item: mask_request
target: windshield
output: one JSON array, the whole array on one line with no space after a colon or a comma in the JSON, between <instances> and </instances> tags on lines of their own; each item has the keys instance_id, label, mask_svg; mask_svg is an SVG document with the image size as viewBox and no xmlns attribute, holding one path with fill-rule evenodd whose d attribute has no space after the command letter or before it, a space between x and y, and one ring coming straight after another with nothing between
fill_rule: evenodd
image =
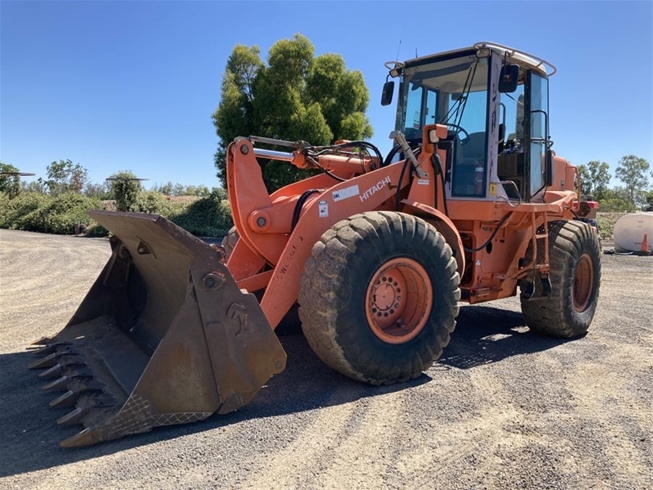
<instances>
[{"instance_id":1,"label":"windshield","mask_svg":"<svg viewBox=\"0 0 653 490\"><path fill-rule=\"evenodd\" d=\"M487 108L487 59L477 59L475 55L460 57L406 68L403 75L400 91L400 97L396 128L404 132L409 139L421 137L421 128L427 124L447 124L464 138L466 134L485 131Z\"/></svg>"},{"instance_id":2,"label":"windshield","mask_svg":"<svg viewBox=\"0 0 653 490\"><path fill-rule=\"evenodd\" d=\"M397 115L396 128L404 133L409 140L421 140L423 125L438 123L448 126L450 139L454 140L453 161L453 184L452 195L481 197L485 195L485 179L487 143L486 132L488 117L488 62L486 58L479 59L473 54L405 68L400 88L400 96Z\"/></svg>"}]
</instances>

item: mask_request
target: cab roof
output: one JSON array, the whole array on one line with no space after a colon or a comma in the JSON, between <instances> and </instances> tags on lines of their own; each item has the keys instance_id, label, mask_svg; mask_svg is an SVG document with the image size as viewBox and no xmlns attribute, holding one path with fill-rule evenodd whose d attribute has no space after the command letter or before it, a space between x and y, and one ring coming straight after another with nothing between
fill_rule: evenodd
<instances>
[{"instance_id":1,"label":"cab roof","mask_svg":"<svg viewBox=\"0 0 653 490\"><path fill-rule=\"evenodd\" d=\"M488 49L506 58L509 63L518 65L526 69L532 69L547 77L554 75L557 70L555 66L541 58L523 51L496 43L483 41L475 43L473 46L447 51L407 60L403 63L393 62L388 62L399 66L403 65L408 67L438 60L444 58L453 58L462 55L475 53L481 50Z\"/></svg>"}]
</instances>

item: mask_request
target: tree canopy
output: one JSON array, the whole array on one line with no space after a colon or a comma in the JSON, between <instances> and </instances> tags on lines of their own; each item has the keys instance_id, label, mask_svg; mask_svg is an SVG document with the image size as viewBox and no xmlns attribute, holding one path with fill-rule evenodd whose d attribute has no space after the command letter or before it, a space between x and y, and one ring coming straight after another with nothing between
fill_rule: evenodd
<instances>
[{"instance_id":1,"label":"tree canopy","mask_svg":"<svg viewBox=\"0 0 653 490\"><path fill-rule=\"evenodd\" d=\"M78 163L74 165L71 160L54 161L46 167L47 181L39 177L39 182L47 188L49 193L54 196L68 192L81 192L88 180L88 171Z\"/></svg>"},{"instance_id":2,"label":"tree canopy","mask_svg":"<svg viewBox=\"0 0 653 490\"><path fill-rule=\"evenodd\" d=\"M586 164L577 165L580 175L582 193L586 196L591 196L600 203L600 209L604 211L625 212L632 212L639 209L648 210L653 209L653 188L649 190L649 182L647 173L650 166L647 160L633 155L625 155L616 165L615 176L625 184L612 187L608 187L611 177L608 163L600 161L591 161Z\"/></svg>"},{"instance_id":3,"label":"tree canopy","mask_svg":"<svg viewBox=\"0 0 653 490\"><path fill-rule=\"evenodd\" d=\"M212 118L220 141L215 156L217 175L226 185L226 147L236 136L256 135L293 141L304 140L316 145L326 145L340 139L358 140L372 137L372 128L365 114L369 101L369 94L361 72L357 70L348 70L341 55L330 53L315 57L313 44L304 36L297 34L291 39L280 39L270 48L266 64L261 60L259 47L239 45L235 46L227 62L222 83L221 100ZM286 162L268 161L263 164L263 178L270 192L306 176Z\"/></svg>"},{"instance_id":4,"label":"tree canopy","mask_svg":"<svg viewBox=\"0 0 653 490\"><path fill-rule=\"evenodd\" d=\"M632 155L627 155L622 158L618 164L615 173L616 177L624 183L627 191L630 202L636 205L642 205L646 202L645 195L645 191L648 186L648 179L647 172L649 169L649 162L642 158Z\"/></svg>"},{"instance_id":5,"label":"tree canopy","mask_svg":"<svg viewBox=\"0 0 653 490\"><path fill-rule=\"evenodd\" d=\"M117 209L119 211L130 211L132 206L135 202L139 194L142 190L142 186L140 181L135 174L127 170L122 170L110 176L107 180L110 184L111 191L116 201Z\"/></svg>"},{"instance_id":6,"label":"tree canopy","mask_svg":"<svg viewBox=\"0 0 653 490\"><path fill-rule=\"evenodd\" d=\"M608 163L599 161L591 161L586 165L582 164L578 166L581 179L582 192L586 195L591 195L600 201L604 196L608 189L608 185L612 176L609 172L609 167Z\"/></svg>"}]
</instances>

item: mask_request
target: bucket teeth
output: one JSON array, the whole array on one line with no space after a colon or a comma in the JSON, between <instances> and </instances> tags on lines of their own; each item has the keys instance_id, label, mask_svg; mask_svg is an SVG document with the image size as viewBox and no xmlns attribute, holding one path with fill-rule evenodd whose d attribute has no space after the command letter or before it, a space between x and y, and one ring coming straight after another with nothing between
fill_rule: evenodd
<instances>
[{"instance_id":1,"label":"bucket teeth","mask_svg":"<svg viewBox=\"0 0 653 490\"><path fill-rule=\"evenodd\" d=\"M57 419L57 424L66 426L78 424L82 424L86 416L96 410L104 411L116 408L117 401L111 396L104 393L101 394L96 393L89 395L82 395L77 402L77 407L67 414Z\"/></svg>"},{"instance_id":2,"label":"bucket teeth","mask_svg":"<svg viewBox=\"0 0 653 490\"><path fill-rule=\"evenodd\" d=\"M66 342L56 342L48 344L42 348L33 350L32 353L39 356L51 354L56 352L58 347L65 346L69 346L70 344Z\"/></svg>"},{"instance_id":3,"label":"bucket teeth","mask_svg":"<svg viewBox=\"0 0 653 490\"><path fill-rule=\"evenodd\" d=\"M49 405L54 408L65 407L70 407L74 406L76 401L80 394L72 390L68 390L67 392L51 401Z\"/></svg>"},{"instance_id":4,"label":"bucket teeth","mask_svg":"<svg viewBox=\"0 0 653 490\"><path fill-rule=\"evenodd\" d=\"M43 390L55 390L66 385L77 391L100 390L105 387L102 383L93 379L93 374L91 370L87 369L83 366L75 367L69 367L58 364L38 375L45 378L50 377L60 376L57 380L53 381L42 387Z\"/></svg>"},{"instance_id":5,"label":"bucket teeth","mask_svg":"<svg viewBox=\"0 0 653 490\"><path fill-rule=\"evenodd\" d=\"M57 353L52 353L52 354L31 363L28 366L29 369L37 369L48 368L57 365Z\"/></svg>"},{"instance_id":6,"label":"bucket teeth","mask_svg":"<svg viewBox=\"0 0 653 490\"><path fill-rule=\"evenodd\" d=\"M73 436L61 442L59 446L66 448L74 447L91 445L101 440L94 437L94 433L91 429L87 428Z\"/></svg>"},{"instance_id":7,"label":"bucket teeth","mask_svg":"<svg viewBox=\"0 0 653 490\"><path fill-rule=\"evenodd\" d=\"M75 377L73 378L69 378L69 385L70 389L76 392L81 393L101 391L105 388L105 385L99 381L95 380L91 378L79 377Z\"/></svg>"},{"instance_id":8,"label":"bucket teeth","mask_svg":"<svg viewBox=\"0 0 653 490\"><path fill-rule=\"evenodd\" d=\"M77 360L67 360L62 357L57 364L37 375L42 378L48 378L60 376L65 372L69 377L82 376L92 377L92 372L88 369L86 369L86 364Z\"/></svg>"},{"instance_id":9,"label":"bucket teeth","mask_svg":"<svg viewBox=\"0 0 653 490\"><path fill-rule=\"evenodd\" d=\"M46 386L42 389L67 389L66 393L55 399L50 402L50 407L67 407L75 405L80 395L85 394L101 393L106 386L99 381L89 377L76 377L64 376Z\"/></svg>"},{"instance_id":10,"label":"bucket teeth","mask_svg":"<svg viewBox=\"0 0 653 490\"><path fill-rule=\"evenodd\" d=\"M70 379L79 378L93 378L94 376L92 371L84 364L64 364L62 369L62 373Z\"/></svg>"},{"instance_id":11,"label":"bucket teeth","mask_svg":"<svg viewBox=\"0 0 653 490\"><path fill-rule=\"evenodd\" d=\"M36 346L41 345L46 345L52 340L50 337L46 337L44 336L40 338L31 342L30 345Z\"/></svg>"},{"instance_id":12,"label":"bucket teeth","mask_svg":"<svg viewBox=\"0 0 653 490\"><path fill-rule=\"evenodd\" d=\"M63 370L63 366L60 364L55 364L55 365L44 371L38 375L39 377L44 378L48 378L52 377L59 376L62 374Z\"/></svg>"},{"instance_id":13,"label":"bucket teeth","mask_svg":"<svg viewBox=\"0 0 653 490\"><path fill-rule=\"evenodd\" d=\"M65 426L73 425L82 423L83 419L88 413L91 410L88 408L84 408L78 407L73 410L67 414L57 419L57 424Z\"/></svg>"},{"instance_id":14,"label":"bucket teeth","mask_svg":"<svg viewBox=\"0 0 653 490\"><path fill-rule=\"evenodd\" d=\"M54 391L67 390L67 387L69 379L67 376L62 376L54 381L47 384L42 387L43 391L50 391L50 390Z\"/></svg>"}]
</instances>

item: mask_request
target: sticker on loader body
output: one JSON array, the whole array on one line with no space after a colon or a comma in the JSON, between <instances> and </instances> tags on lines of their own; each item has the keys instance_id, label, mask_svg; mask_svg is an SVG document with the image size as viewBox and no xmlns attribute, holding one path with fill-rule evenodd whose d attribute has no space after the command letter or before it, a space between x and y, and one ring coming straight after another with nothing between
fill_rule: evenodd
<instances>
[{"instance_id":1,"label":"sticker on loader body","mask_svg":"<svg viewBox=\"0 0 653 490\"><path fill-rule=\"evenodd\" d=\"M332 192L332 197L334 202L336 202L352 197L359 195L359 189L358 184L350 187L345 188Z\"/></svg>"},{"instance_id":2,"label":"sticker on loader body","mask_svg":"<svg viewBox=\"0 0 653 490\"><path fill-rule=\"evenodd\" d=\"M328 211L328 203L326 200L322 200L318 202L318 208L319 216L320 218L324 218L329 216Z\"/></svg>"}]
</instances>

